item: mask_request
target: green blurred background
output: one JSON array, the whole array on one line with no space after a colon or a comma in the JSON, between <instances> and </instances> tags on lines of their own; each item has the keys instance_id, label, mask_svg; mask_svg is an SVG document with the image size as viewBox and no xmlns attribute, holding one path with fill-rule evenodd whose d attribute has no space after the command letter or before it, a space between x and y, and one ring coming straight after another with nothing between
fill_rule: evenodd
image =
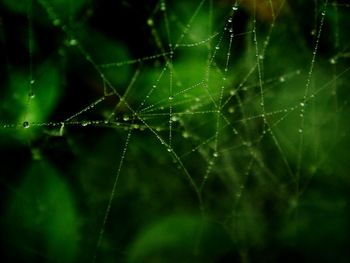
<instances>
[{"instance_id":1,"label":"green blurred background","mask_svg":"<svg viewBox=\"0 0 350 263\"><path fill-rule=\"evenodd\" d=\"M0 160L2 262L349 262L350 227L349 128L348 84L350 80L350 36L348 31L350 6L348 1L219 0L194 1L50 0L1 0L0 5Z\"/></svg>"}]
</instances>

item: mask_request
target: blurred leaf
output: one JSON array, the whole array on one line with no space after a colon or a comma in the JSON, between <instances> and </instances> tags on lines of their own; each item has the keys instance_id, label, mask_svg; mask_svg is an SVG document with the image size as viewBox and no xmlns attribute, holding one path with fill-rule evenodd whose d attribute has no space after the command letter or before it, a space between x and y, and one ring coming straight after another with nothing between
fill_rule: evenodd
<instances>
[{"instance_id":1,"label":"blurred leaf","mask_svg":"<svg viewBox=\"0 0 350 263\"><path fill-rule=\"evenodd\" d=\"M50 62L46 62L38 68L38 69L35 73L36 79L29 81L27 76L28 75L18 71L11 74L9 88L7 92L7 100L4 101L3 107L7 114L8 121L14 123L20 123L24 120L31 122L44 122L53 110L58 101L60 94L60 80L59 73L56 66L55 66ZM31 86L33 91L31 94Z\"/></svg>"},{"instance_id":2,"label":"blurred leaf","mask_svg":"<svg viewBox=\"0 0 350 263\"><path fill-rule=\"evenodd\" d=\"M143 261L148 262L197 262L199 254L203 262L214 262L214 260L225 254L232 245L222 230L197 216L183 215L172 215L161 220L155 223L144 230L140 234L132 245L129 251L129 262L139 262Z\"/></svg>"},{"instance_id":3,"label":"blurred leaf","mask_svg":"<svg viewBox=\"0 0 350 263\"><path fill-rule=\"evenodd\" d=\"M57 171L48 163L44 161L34 162L27 172L13 196L12 201L9 206L7 217L8 221L8 230L11 235L11 240L15 243L15 249L22 248L24 251L20 251L27 260L34 259L35 254L39 254L47 258L55 259L59 258L63 262L74 262L78 252L79 228L79 221L73 198L67 185L60 177Z\"/></svg>"}]
</instances>

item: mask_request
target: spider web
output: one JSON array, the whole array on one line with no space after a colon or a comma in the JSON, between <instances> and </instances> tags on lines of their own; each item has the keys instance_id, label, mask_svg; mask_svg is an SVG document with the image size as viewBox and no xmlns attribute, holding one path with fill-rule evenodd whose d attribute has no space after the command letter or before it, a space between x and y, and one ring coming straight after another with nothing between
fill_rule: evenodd
<instances>
[{"instance_id":1,"label":"spider web","mask_svg":"<svg viewBox=\"0 0 350 263\"><path fill-rule=\"evenodd\" d=\"M133 1L55 1L37 0L17 5L7 1L1 4L2 82L0 122L2 156L3 228L8 237L8 257L13 260L60 262L88 261L97 262L222 262L279 261L288 254L294 261L318 259L320 246L326 252L319 258L330 262L336 254L345 262L347 257L346 244L349 240L345 230L349 228L347 159L348 127L347 123L348 105L346 85L349 77L349 40L346 30L350 5L345 1L314 1L306 3L279 0L253 1L154 1L144 4Z\"/></svg>"}]
</instances>

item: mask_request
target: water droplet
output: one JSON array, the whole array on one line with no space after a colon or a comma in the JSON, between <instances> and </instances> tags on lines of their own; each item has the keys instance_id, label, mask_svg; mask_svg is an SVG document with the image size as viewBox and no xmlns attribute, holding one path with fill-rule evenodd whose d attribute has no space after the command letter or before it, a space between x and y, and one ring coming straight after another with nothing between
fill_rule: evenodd
<instances>
[{"instance_id":1,"label":"water droplet","mask_svg":"<svg viewBox=\"0 0 350 263\"><path fill-rule=\"evenodd\" d=\"M252 143L249 141L245 141L242 143L244 146L251 147Z\"/></svg>"},{"instance_id":2,"label":"water droplet","mask_svg":"<svg viewBox=\"0 0 350 263\"><path fill-rule=\"evenodd\" d=\"M168 98L169 100L173 100L173 96L169 96Z\"/></svg>"},{"instance_id":3,"label":"water droplet","mask_svg":"<svg viewBox=\"0 0 350 263\"><path fill-rule=\"evenodd\" d=\"M189 136L189 135L185 130L182 134L183 138L188 138Z\"/></svg>"},{"instance_id":4,"label":"water droplet","mask_svg":"<svg viewBox=\"0 0 350 263\"><path fill-rule=\"evenodd\" d=\"M337 62L338 61L334 58L332 58L329 60L330 64L336 64Z\"/></svg>"},{"instance_id":5,"label":"water droplet","mask_svg":"<svg viewBox=\"0 0 350 263\"><path fill-rule=\"evenodd\" d=\"M169 152L172 152L172 149L171 148L167 148L168 153Z\"/></svg>"},{"instance_id":6,"label":"water droplet","mask_svg":"<svg viewBox=\"0 0 350 263\"><path fill-rule=\"evenodd\" d=\"M30 127L30 125L28 121L24 121L23 124L23 128L25 128L26 129Z\"/></svg>"},{"instance_id":7,"label":"water droplet","mask_svg":"<svg viewBox=\"0 0 350 263\"><path fill-rule=\"evenodd\" d=\"M129 120L129 116L128 115L124 115L123 118L124 121L128 121Z\"/></svg>"},{"instance_id":8,"label":"water droplet","mask_svg":"<svg viewBox=\"0 0 350 263\"><path fill-rule=\"evenodd\" d=\"M285 79L282 75L279 79L280 82L285 82Z\"/></svg>"},{"instance_id":9,"label":"water droplet","mask_svg":"<svg viewBox=\"0 0 350 263\"><path fill-rule=\"evenodd\" d=\"M61 23L62 22L58 19L55 19L53 22L54 27L55 26L59 26Z\"/></svg>"},{"instance_id":10,"label":"water droplet","mask_svg":"<svg viewBox=\"0 0 350 263\"><path fill-rule=\"evenodd\" d=\"M220 155L216 152L214 152L213 155L214 158L216 158Z\"/></svg>"},{"instance_id":11,"label":"water droplet","mask_svg":"<svg viewBox=\"0 0 350 263\"><path fill-rule=\"evenodd\" d=\"M233 114L235 110L234 107L230 107L228 110L228 112L232 114L232 112Z\"/></svg>"},{"instance_id":12,"label":"water droplet","mask_svg":"<svg viewBox=\"0 0 350 263\"><path fill-rule=\"evenodd\" d=\"M233 6L232 9L233 10L235 11L239 9L238 8L237 6Z\"/></svg>"},{"instance_id":13,"label":"water droplet","mask_svg":"<svg viewBox=\"0 0 350 263\"><path fill-rule=\"evenodd\" d=\"M81 125L84 127L85 127L90 124L89 123L88 121L83 121Z\"/></svg>"},{"instance_id":14,"label":"water droplet","mask_svg":"<svg viewBox=\"0 0 350 263\"><path fill-rule=\"evenodd\" d=\"M35 97L35 95L33 91L31 91L28 93L28 97L31 99L34 99Z\"/></svg>"},{"instance_id":15,"label":"water droplet","mask_svg":"<svg viewBox=\"0 0 350 263\"><path fill-rule=\"evenodd\" d=\"M230 24L232 22L232 18L229 18L228 21Z\"/></svg>"},{"instance_id":16,"label":"water droplet","mask_svg":"<svg viewBox=\"0 0 350 263\"><path fill-rule=\"evenodd\" d=\"M302 129L298 129L298 132L301 133L304 131Z\"/></svg>"},{"instance_id":17,"label":"water droplet","mask_svg":"<svg viewBox=\"0 0 350 263\"><path fill-rule=\"evenodd\" d=\"M304 107L305 105L304 101L303 103L302 101L300 104L301 107Z\"/></svg>"},{"instance_id":18,"label":"water droplet","mask_svg":"<svg viewBox=\"0 0 350 263\"><path fill-rule=\"evenodd\" d=\"M231 96L233 96L237 93L236 92L235 90L231 90L230 93Z\"/></svg>"},{"instance_id":19,"label":"water droplet","mask_svg":"<svg viewBox=\"0 0 350 263\"><path fill-rule=\"evenodd\" d=\"M160 8L161 11L165 11L166 9L165 3L163 2L162 1Z\"/></svg>"},{"instance_id":20,"label":"water droplet","mask_svg":"<svg viewBox=\"0 0 350 263\"><path fill-rule=\"evenodd\" d=\"M30 83L32 86L35 82L35 80L33 78L31 81L30 79Z\"/></svg>"},{"instance_id":21,"label":"water droplet","mask_svg":"<svg viewBox=\"0 0 350 263\"><path fill-rule=\"evenodd\" d=\"M218 46L216 46L215 49L218 50L221 48Z\"/></svg>"},{"instance_id":22,"label":"water droplet","mask_svg":"<svg viewBox=\"0 0 350 263\"><path fill-rule=\"evenodd\" d=\"M231 29L230 27L229 32L232 33L233 31L232 27Z\"/></svg>"},{"instance_id":23,"label":"water droplet","mask_svg":"<svg viewBox=\"0 0 350 263\"><path fill-rule=\"evenodd\" d=\"M153 26L154 24L154 23L153 19L149 18L147 21L147 25L149 26Z\"/></svg>"},{"instance_id":24,"label":"water droplet","mask_svg":"<svg viewBox=\"0 0 350 263\"><path fill-rule=\"evenodd\" d=\"M69 45L74 46L76 46L78 43L79 42L75 39L71 39L69 42Z\"/></svg>"},{"instance_id":25,"label":"water droplet","mask_svg":"<svg viewBox=\"0 0 350 263\"><path fill-rule=\"evenodd\" d=\"M39 149L35 148L34 149L33 148L31 152L32 154L32 158L35 160L41 160L41 154Z\"/></svg>"}]
</instances>

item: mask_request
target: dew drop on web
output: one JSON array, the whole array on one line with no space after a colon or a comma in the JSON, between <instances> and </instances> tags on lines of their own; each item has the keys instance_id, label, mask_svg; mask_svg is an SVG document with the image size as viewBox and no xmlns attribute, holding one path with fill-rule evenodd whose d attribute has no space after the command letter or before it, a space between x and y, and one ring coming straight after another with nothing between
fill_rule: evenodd
<instances>
[{"instance_id":1,"label":"dew drop on web","mask_svg":"<svg viewBox=\"0 0 350 263\"><path fill-rule=\"evenodd\" d=\"M27 129L28 127L29 129L30 125L28 121L24 121L22 125L23 125L23 128Z\"/></svg>"}]
</instances>

